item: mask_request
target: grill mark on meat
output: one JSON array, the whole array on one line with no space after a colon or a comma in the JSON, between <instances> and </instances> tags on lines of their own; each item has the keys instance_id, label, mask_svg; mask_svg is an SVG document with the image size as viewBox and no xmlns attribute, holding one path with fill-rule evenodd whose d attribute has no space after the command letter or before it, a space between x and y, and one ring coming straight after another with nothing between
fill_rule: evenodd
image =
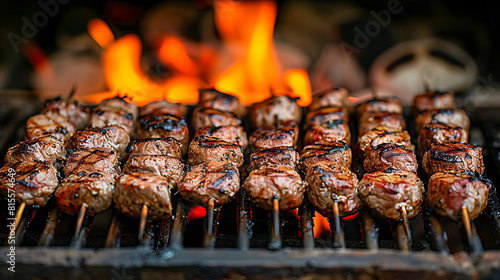
<instances>
[{"instance_id":1,"label":"grill mark on meat","mask_svg":"<svg viewBox=\"0 0 500 280\"><path fill-rule=\"evenodd\" d=\"M162 129L166 131L171 131L175 129L177 125L184 126L188 125L187 124L184 118L179 119L174 115L165 114L161 116L157 115L147 115L139 118L139 122L142 127L146 129Z\"/></svg>"},{"instance_id":2,"label":"grill mark on meat","mask_svg":"<svg viewBox=\"0 0 500 280\"><path fill-rule=\"evenodd\" d=\"M131 153L133 150L135 144L140 143L149 142L153 142L158 141L159 138L147 138L143 139L139 139L131 140L127 145L124 151L127 153ZM164 139L167 141L175 141L179 143L181 142L177 139L173 137L165 137L160 139Z\"/></svg>"}]
</instances>

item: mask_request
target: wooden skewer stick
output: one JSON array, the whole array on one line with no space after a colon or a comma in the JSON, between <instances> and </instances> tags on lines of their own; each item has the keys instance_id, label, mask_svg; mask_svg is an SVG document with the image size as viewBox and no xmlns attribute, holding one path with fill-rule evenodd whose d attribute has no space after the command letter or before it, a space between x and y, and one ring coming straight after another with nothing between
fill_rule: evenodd
<instances>
[{"instance_id":1,"label":"wooden skewer stick","mask_svg":"<svg viewBox=\"0 0 500 280\"><path fill-rule=\"evenodd\" d=\"M406 206L402 204L401 209L403 220L405 232L408 238L409 240L410 238L410 233L408 221L408 215L406 210Z\"/></svg>"},{"instance_id":2,"label":"wooden skewer stick","mask_svg":"<svg viewBox=\"0 0 500 280\"><path fill-rule=\"evenodd\" d=\"M138 237L139 242L142 242L144 235L145 229L148 213L148 207L145 203L144 205L143 203L140 216L139 230Z\"/></svg>"},{"instance_id":3,"label":"wooden skewer stick","mask_svg":"<svg viewBox=\"0 0 500 280\"><path fill-rule=\"evenodd\" d=\"M470 247L474 246L473 245L472 231L471 226L470 219L468 211L466 207L463 207L461 210L462 216L462 220L464 224L467 237L469 244Z\"/></svg>"},{"instance_id":4,"label":"wooden skewer stick","mask_svg":"<svg viewBox=\"0 0 500 280\"><path fill-rule=\"evenodd\" d=\"M75 233L74 238L75 240L78 239L83 223L85 216L87 208L87 204L83 203L79 211L77 218Z\"/></svg>"},{"instance_id":5,"label":"wooden skewer stick","mask_svg":"<svg viewBox=\"0 0 500 280\"><path fill-rule=\"evenodd\" d=\"M334 222L334 226L336 227L332 231L334 242L334 246L338 248L341 248L345 249L346 248L344 236L342 231L341 230L341 222L339 208L339 204L337 200L335 200L332 207Z\"/></svg>"},{"instance_id":6,"label":"wooden skewer stick","mask_svg":"<svg viewBox=\"0 0 500 280\"><path fill-rule=\"evenodd\" d=\"M207 209L207 213L206 228L205 232L204 245L205 247L209 247L213 246L213 237L214 217L214 208L215 208L214 204L214 200L212 197L208 202Z\"/></svg>"},{"instance_id":7,"label":"wooden skewer stick","mask_svg":"<svg viewBox=\"0 0 500 280\"><path fill-rule=\"evenodd\" d=\"M281 246L280 228L279 211L279 200L278 196L273 198L272 220L272 232L271 241L269 244L269 249L276 250L280 248Z\"/></svg>"},{"instance_id":8,"label":"wooden skewer stick","mask_svg":"<svg viewBox=\"0 0 500 280\"><path fill-rule=\"evenodd\" d=\"M26 203L24 202L22 202L19 207L16 213L15 218L13 231L15 232L17 229L18 225L19 225L24 211L26 206Z\"/></svg>"}]
</instances>

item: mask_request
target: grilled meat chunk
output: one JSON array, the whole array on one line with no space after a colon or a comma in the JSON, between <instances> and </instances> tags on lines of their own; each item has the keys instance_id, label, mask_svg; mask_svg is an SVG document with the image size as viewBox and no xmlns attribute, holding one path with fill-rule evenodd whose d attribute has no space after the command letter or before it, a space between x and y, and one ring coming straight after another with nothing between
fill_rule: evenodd
<instances>
[{"instance_id":1,"label":"grilled meat chunk","mask_svg":"<svg viewBox=\"0 0 500 280\"><path fill-rule=\"evenodd\" d=\"M309 127L305 134L304 139L304 145L313 144L317 142L325 142L340 141L340 140L344 141L349 145L351 142L351 135L349 126L342 118L337 120L332 120L316 125L309 126Z\"/></svg>"},{"instance_id":2,"label":"grilled meat chunk","mask_svg":"<svg viewBox=\"0 0 500 280\"><path fill-rule=\"evenodd\" d=\"M218 138L211 137L207 136L201 136L193 139L189 147L188 158L188 164L192 165L196 165L208 161L220 162L229 163L234 163L234 166L241 167L243 163L243 150L241 146L234 144L229 143Z\"/></svg>"},{"instance_id":3,"label":"grilled meat chunk","mask_svg":"<svg viewBox=\"0 0 500 280\"><path fill-rule=\"evenodd\" d=\"M181 118L171 115L147 115L139 118L138 121L137 137L140 139L153 138L163 138L172 137L180 141L182 153L184 154L187 152L189 141L189 130L185 119Z\"/></svg>"},{"instance_id":4,"label":"grilled meat chunk","mask_svg":"<svg viewBox=\"0 0 500 280\"><path fill-rule=\"evenodd\" d=\"M428 151L426 151L422 159L422 165L424 169L429 176L435 173L440 172L463 173L469 172L482 174L484 170L482 151L482 147L470 144L450 142L451 143L439 144L433 143Z\"/></svg>"},{"instance_id":5,"label":"grilled meat chunk","mask_svg":"<svg viewBox=\"0 0 500 280\"><path fill-rule=\"evenodd\" d=\"M365 172L371 172L391 170L398 170L405 171L413 173L417 173L418 166L416 157L414 152L408 149L403 145L396 144L392 143L386 143L373 147L366 158L363 163Z\"/></svg>"},{"instance_id":6,"label":"grilled meat chunk","mask_svg":"<svg viewBox=\"0 0 500 280\"><path fill-rule=\"evenodd\" d=\"M300 176L293 167L281 165L270 165L265 167L251 171L244 183L244 188L251 199L260 207L267 210L271 210L273 205L273 200L275 197L279 199L279 210L288 210L293 209L301 205L303 200L307 184L303 182Z\"/></svg>"},{"instance_id":7,"label":"grilled meat chunk","mask_svg":"<svg viewBox=\"0 0 500 280\"><path fill-rule=\"evenodd\" d=\"M93 128L77 131L68 141L66 147L69 151L80 149L97 148L107 148L112 149L119 155L120 159L126 158L125 149L130 141L130 137L126 130L122 127L117 125L111 125L103 128Z\"/></svg>"},{"instance_id":8,"label":"grilled meat chunk","mask_svg":"<svg viewBox=\"0 0 500 280\"><path fill-rule=\"evenodd\" d=\"M181 147L180 149L181 144L180 141L175 138L171 137L165 138L149 138L138 140L132 140L127 146L125 150L130 156L141 155L165 155L176 158L181 158L182 156Z\"/></svg>"},{"instance_id":9,"label":"grilled meat chunk","mask_svg":"<svg viewBox=\"0 0 500 280\"><path fill-rule=\"evenodd\" d=\"M470 126L470 120L466 113L462 110L456 109L446 109L444 110L436 110L426 111L421 113L417 116L415 120L417 134L421 129L421 128L427 124L432 123L439 123L448 124L456 126L461 127L468 131Z\"/></svg>"},{"instance_id":10,"label":"grilled meat chunk","mask_svg":"<svg viewBox=\"0 0 500 280\"><path fill-rule=\"evenodd\" d=\"M237 118L237 117L234 113L221 111L210 108L204 108L197 106L193 113L192 117L193 126L195 130L206 127L210 127L215 126L215 127L224 126L237 126L241 125L241 120Z\"/></svg>"},{"instance_id":11,"label":"grilled meat chunk","mask_svg":"<svg viewBox=\"0 0 500 280\"><path fill-rule=\"evenodd\" d=\"M123 167L123 172L129 174L133 173L146 174L150 174L163 177L164 183L170 187L168 188L174 188L182 177L184 165L180 159L166 155L131 155Z\"/></svg>"},{"instance_id":12,"label":"grilled meat chunk","mask_svg":"<svg viewBox=\"0 0 500 280\"><path fill-rule=\"evenodd\" d=\"M187 107L179 103L172 103L165 100L161 100L159 101L155 101L148 104L140 108L139 117L149 115L172 115L178 117L176 118L181 118L187 114Z\"/></svg>"},{"instance_id":13,"label":"grilled meat chunk","mask_svg":"<svg viewBox=\"0 0 500 280\"><path fill-rule=\"evenodd\" d=\"M63 97L59 97L46 101L42 113L53 112L58 114L68 119L72 123L74 124L77 130L83 129L88 125L90 118L90 111L89 107L81 104L72 97L67 98Z\"/></svg>"},{"instance_id":14,"label":"grilled meat chunk","mask_svg":"<svg viewBox=\"0 0 500 280\"><path fill-rule=\"evenodd\" d=\"M111 125L116 125L120 126L125 129L130 136L134 131L135 127L135 122L137 118L138 114L138 109L135 104L126 102L123 98L117 97L108 99L104 100L98 105L93 109L91 117L90 123L92 127L100 128L105 127Z\"/></svg>"},{"instance_id":15,"label":"grilled meat chunk","mask_svg":"<svg viewBox=\"0 0 500 280\"><path fill-rule=\"evenodd\" d=\"M55 137L50 135L37 138L26 140L8 149L4 161L5 165L12 165L18 162L39 161L47 161L53 164L57 161L61 161L65 159L66 154L66 150L63 143Z\"/></svg>"},{"instance_id":16,"label":"grilled meat chunk","mask_svg":"<svg viewBox=\"0 0 500 280\"><path fill-rule=\"evenodd\" d=\"M308 185L308 197L311 202L324 217L333 217L333 212L332 207L335 201L338 201L339 205L340 216L343 217L356 213L363 205L357 195L358 179L354 173L344 166L340 166L333 162L323 161L316 163L309 167L304 179Z\"/></svg>"},{"instance_id":17,"label":"grilled meat chunk","mask_svg":"<svg viewBox=\"0 0 500 280\"><path fill-rule=\"evenodd\" d=\"M407 131L383 126L379 126L372 130L359 137L356 146L356 150L359 158L362 159L366 158L372 148L381 144L386 143L394 143L402 145L409 149L413 150L413 146L411 143L411 139L409 134Z\"/></svg>"},{"instance_id":18,"label":"grilled meat chunk","mask_svg":"<svg viewBox=\"0 0 500 280\"><path fill-rule=\"evenodd\" d=\"M261 149L267 149L271 148L284 146L297 148L298 135L299 133L298 125L292 121L289 121L281 123L265 128L260 128L254 131L250 136L250 143L255 152Z\"/></svg>"},{"instance_id":19,"label":"grilled meat chunk","mask_svg":"<svg viewBox=\"0 0 500 280\"><path fill-rule=\"evenodd\" d=\"M295 123L299 123L301 119L302 115L302 109L298 105L295 99L285 95L281 95L279 96L275 96L261 102L253 104L250 110L250 118L253 130L260 127L269 127L281 122L288 121L294 121Z\"/></svg>"},{"instance_id":20,"label":"grilled meat chunk","mask_svg":"<svg viewBox=\"0 0 500 280\"><path fill-rule=\"evenodd\" d=\"M311 145L305 146L300 154L301 168L305 174L309 168L318 162L325 161L331 162L338 166L344 166L348 168L351 166L352 160L352 155L351 150L347 144L343 141L332 141L334 142L323 143L319 143Z\"/></svg>"},{"instance_id":21,"label":"grilled meat chunk","mask_svg":"<svg viewBox=\"0 0 500 280\"><path fill-rule=\"evenodd\" d=\"M424 111L433 110L454 109L455 105L454 95L449 92L439 92L426 92L422 94L415 96L413 104L413 107L416 115Z\"/></svg>"},{"instance_id":22,"label":"grilled meat chunk","mask_svg":"<svg viewBox=\"0 0 500 280\"><path fill-rule=\"evenodd\" d=\"M385 112L365 112L360 118L358 126L358 136L361 136L375 128L379 126L383 126L394 129L403 130L406 126L404 119L402 114L398 114Z\"/></svg>"},{"instance_id":23,"label":"grilled meat chunk","mask_svg":"<svg viewBox=\"0 0 500 280\"><path fill-rule=\"evenodd\" d=\"M423 151L429 149L432 143L436 143L441 144L451 142L455 142L466 143L468 138L468 133L465 129L456 126L439 123L431 123L424 126L421 130L418 137L419 149Z\"/></svg>"},{"instance_id":24,"label":"grilled meat chunk","mask_svg":"<svg viewBox=\"0 0 500 280\"><path fill-rule=\"evenodd\" d=\"M382 218L387 218L397 220L402 218L401 206L405 206L409 218L411 219L418 215L423 200L422 195L424 191L424 187L422 181L413 173L402 171L387 172L377 171L379 172L365 173L358 187L358 195L365 206L373 213Z\"/></svg>"},{"instance_id":25,"label":"grilled meat chunk","mask_svg":"<svg viewBox=\"0 0 500 280\"><path fill-rule=\"evenodd\" d=\"M321 108L311 111L309 111L306 116L306 125L309 127L326 123L333 121L342 120L347 124L349 120L349 115L347 109L343 107L325 107Z\"/></svg>"},{"instance_id":26,"label":"grilled meat chunk","mask_svg":"<svg viewBox=\"0 0 500 280\"><path fill-rule=\"evenodd\" d=\"M207 127L198 129L195 133L194 138L204 135L221 139L230 143L239 145L245 150L248 144L247 134L242 126L221 126L217 127L213 126L214 127Z\"/></svg>"},{"instance_id":27,"label":"grilled meat chunk","mask_svg":"<svg viewBox=\"0 0 500 280\"><path fill-rule=\"evenodd\" d=\"M206 205L210 199L214 199L214 203L216 207L220 207L229 201L240 189L240 183L238 167L233 163L208 161L191 167L191 169L187 172L178 185L178 189L182 197L187 200L195 202L202 205Z\"/></svg>"},{"instance_id":28,"label":"grilled meat chunk","mask_svg":"<svg viewBox=\"0 0 500 280\"><path fill-rule=\"evenodd\" d=\"M347 89L340 87L333 87L317 93L312 96L312 101L307 110L312 111L320 108L327 107L347 107L348 103L348 97L349 93L348 93Z\"/></svg>"},{"instance_id":29,"label":"grilled meat chunk","mask_svg":"<svg viewBox=\"0 0 500 280\"><path fill-rule=\"evenodd\" d=\"M64 171L66 177L61 183L55 194L58 207L64 212L71 215L77 214L84 203L87 207L87 215L95 215L107 209L111 204L116 180L119 170L117 155L112 149L98 148L74 150L68 159Z\"/></svg>"},{"instance_id":30,"label":"grilled meat chunk","mask_svg":"<svg viewBox=\"0 0 500 280\"><path fill-rule=\"evenodd\" d=\"M116 190L113 196L114 206L122 213L133 218L137 219L141 216L142 205L148 205L148 219L159 220L169 219L172 215L172 204L171 200L170 187L163 177L151 174L143 174L133 173L131 174L123 174L116 180Z\"/></svg>"},{"instance_id":31,"label":"grilled meat chunk","mask_svg":"<svg viewBox=\"0 0 500 280\"><path fill-rule=\"evenodd\" d=\"M461 209L465 207L469 214L470 219L474 219L478 217L480 213L484 210L487 204L489 190L492 184L487 180L483 181L478 178L468 174L462 173L445 173L439 172L433 174L430 178L426 199L426 203L440 215L456 221L460 220L461 214Z\"/></svg>"},{"instance_id":32,"label":"grilled meat chunk","mask_svg":"<svg viewBox=\"0 0 500 280\"><path fill-rule=\"evenodd\" d=\"M57 171L49 161L34 160L32 161L29 160L25 161L19 161L10 165L6 165L0 169L0 193L8 198L10 194L15 193L15 200L20 203L24 202L28 205L32 205L45 206L52 196L59 184L57 175Z\"/></svg>"},{"instance_id":33,"label":"grilled meat chunk","mask_svg":"<svg viewBox=\"0 0 500 280\"><path fill-rule=\"evenodd\" d=\"M267 149L263 149L251 154L250 159L250 163L248 169L250 171L258 169L272 165L282 165L289 166L293 168L297 167L299 163L299 154L291 147L284 147L278 147Z\"/></svg>"},{"instance_id":34,"label":"grilled meat chunk","mask_svg":"<svg viewBox=\"0 0 500 280\"><path fill-rule=\"evenodd\" d=\"M199 89L199 106L203 108L209 108L217 110L224 112L230 112L234 113L237 117L241 119L245 116L247 112L246 108L242 105L237 97L218 91L212 88L210 89Z\"/></svg>"},{"instance_id":35,"label":"grilled meat chunk","mask_svg":"<svg viewBox=\"0 0 500 280\"><path fill-rule=\"evenodd\" d=\"M76 129L75 125L68 120L67 118L62 116L57 113L51 112L35 115L28 119L25 127L26 133L28 139L38 138L44 136L52 135L61 141L65 141L69 138L75 133Z\"/></svg>"},{"instance_id":36,"label":"grilled meat chunk","mask_svg":"<svg viewBox=\"0 0 500 280\"><path fill-rule=\"evenodd\" d=\"M87 176L91 178L99 178L109 176L116 178L119 171L119 168L117 154L112 149L106 148L91 148L85 149L73 150L69 156L63 170L66 177L73 175L78 175L79 177L83 177Z\"/></svg>"},{"instance_id":37,"label":"grilled meat chunk","mask_svg":"<svg viewBox=\"0 0 500 280\"><path fill-rule=\"evenodd\" d=\"M372 99L364 102L358 105L356 111L357 111L357 115L361 117L363 115L368 112L375 113L382 112L386 112L396 114L403 114L403 108L400 99L393 97L377 97L379 98Z\"/></svg>"}]
</instances>

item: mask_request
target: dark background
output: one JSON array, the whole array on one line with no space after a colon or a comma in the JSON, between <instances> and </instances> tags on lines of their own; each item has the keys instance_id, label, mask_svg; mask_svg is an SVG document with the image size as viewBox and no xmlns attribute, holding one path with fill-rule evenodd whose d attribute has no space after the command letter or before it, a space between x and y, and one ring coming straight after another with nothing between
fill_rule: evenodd
<instances>
[{"instance_id":1,"label":"dark background","mask_svg":"<svg viewBox=\"0 0 500 280\"><path fill-rule=\"evenodd\" d=\"M374 38L372 43L360 53L359 60L361 66L366 70L375 57L383 51L398 42L404 40L409 27L425 24L431 27L434 36L450 40L460 45L477 60L479 68L479 74L484 77L492 75L493 81L500 81L500 44L498 12L500 11L498 1L469 1L464 4L451 0L431 1L401 0L401 4L405 7L401 13L394 15L390 25ZM50 18L48 24L39 29L37 34L32 40L47 53L57 50L57 38L61 36L74 36L86 31L86 25L89 19L96 17L103 18L119 33L140 33L139 26L141 19L146 12L156 6L160 1L145 0L141 1L114 0L100 1L93 0L88 1L69 0L67 4L58 5L60 10L55 16ZM22 16L31 20L34 13L41 10L38 1L23 2L19 1L3 1L0 13L0 64L6 69L7 79L1 87L9 89L32 89L27 77L32 68L21 52L15 53L7 36L10 31L21 36ZM343 1L351 5L357 5L366 12L352 21L343 22L339 27L343 42L353 43L353 28L357 26L363 27L367 22L373 19L369 13L370 10L376 11L386 9L388 1L374 0L365 0L361 1ZM199 9L199 18L212 11L212 1L208 0L181 1ZM200 22L195 21L182 32L184 36L193 40L200 40ZM329 5L330 1L308 1L321 14L323 5ZM290 1L278 1L278 23L280 19L282 7L290 3ZM342 1L332 1L340 4ZM400 26L405 26L401 31Z\"/></svg>"}]
</instances>

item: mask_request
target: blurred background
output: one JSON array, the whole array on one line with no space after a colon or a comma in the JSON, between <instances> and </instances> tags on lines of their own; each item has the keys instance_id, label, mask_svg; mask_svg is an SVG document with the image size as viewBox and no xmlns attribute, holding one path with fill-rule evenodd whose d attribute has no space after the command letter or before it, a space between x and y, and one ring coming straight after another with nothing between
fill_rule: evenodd
<instances>
[{"instance_id":1,"label":"blurred background","mask_svg":"<svg viewBox=\"0 0 500 280\"><path fill-rule=\"evenodd\" d=\"M88 97L89 102L98 101L95 94L136 90L144 95L164 95L172 101L195 102L196 97L184 99L167 92L173 88L190 96L196 87L211 86L227 91L247 91L246 96L255 91L276 91L313 92L331 85L344 85L356 96L368 95L375 87L379 92L399 96L408 104L414 94L426 88L457 91L472 106L479 106L486 101L495 100L497 88L500 84L500 47L498 11L498 1L477 1L462 5L450 0L434 1L393 0L329 1L282 0L258 6L255 1L217 1L203 0L181 1L140 1L112 0L102 1L40 0L27 3L18 1L4 1L0 16L0 88L9 91L16 90L33 91L42 99L76 88L77 96ZM113 31L114 39L105 39L99 44L89 33L89 21L100 18ZM227 73L227 69L238 68L238 59L255 62L256 68L269 69L258 75L246 68ZM137 34L139 41L131 37L126 50L112 52L113 47L125 34ZM131 66L131 71L120 85L112 73ZM124 84L138 78L138 84L147 82L149 86ZM269 54L257 53L251 58L252 50L268 50ZM265 83L255 86L259 79L266 79ZM105 33L103 27L95 33ZM231 80L239 80L238 84L231 84Z\"/></svg>"}]
</instances>

